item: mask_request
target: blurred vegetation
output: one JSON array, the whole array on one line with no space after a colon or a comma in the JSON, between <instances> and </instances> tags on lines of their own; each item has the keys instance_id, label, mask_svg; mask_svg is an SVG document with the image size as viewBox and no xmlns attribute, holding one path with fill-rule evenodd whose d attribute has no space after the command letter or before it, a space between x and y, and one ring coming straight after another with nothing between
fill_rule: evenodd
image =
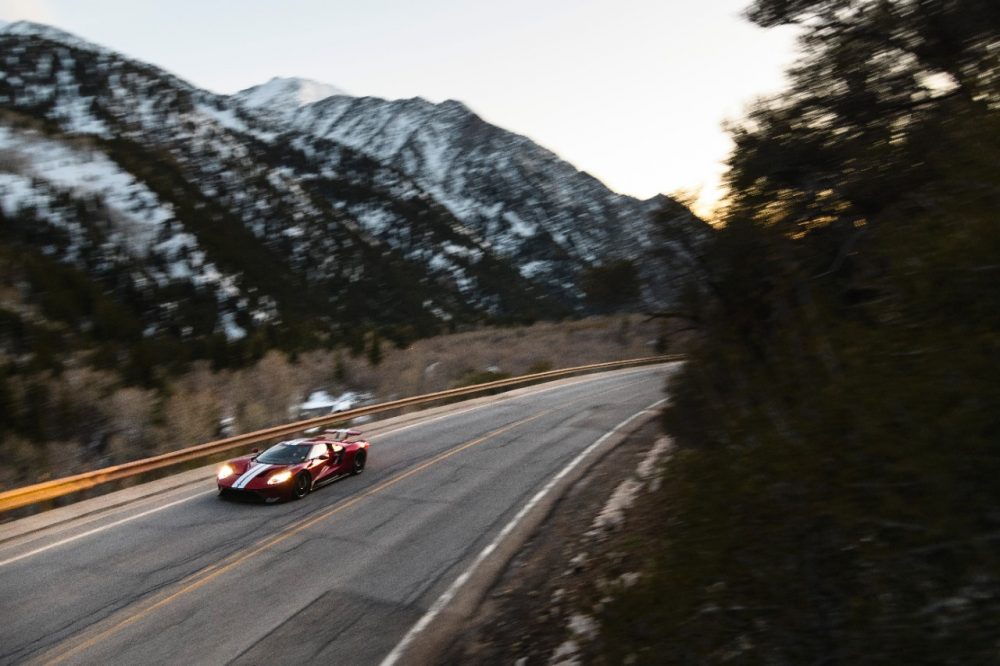
<instances>
[{"instance_id":1,"label":"blurred vegetation","mask_svg":"<svg viewBox=\"0 0 1000 666\"><path fill-rule=\"evenodd\" d=\"M640 298L640 281L638 271L633 261L626 259L622 259L590 267L581 273L580 282L581 288L584 292L587 305L595 312L603 314L628 310L630 306L634 308Z\"/></svg>"},{"instance_id":2,"label":"blurred vegetation","mask_svg":"<svg viewBox=\"0 0 1000 666\"><path fill-rule=\"evenodd\" d=\"M801 26L803 54L791 72L791 89L761 104L731 130L736 146L730 160L729 203L721 226L697 256L699 267L684 317L700 329L700 344L672 385L666 427L680 445L659 498L663 508L659 554L649 562L645 583L623 593L603 611L605 657L609 662L668 663L1000 663L1000 270L1000 5L993 0L757 0L747 13L760 26Z\"/></svg>"},{"instance_id":3,"label":"blurred vegetation","mask_svg":"<svg viewBox=\"0 0 1000 666\"><path fill-rule=\"evenodd\" d=\"M474 370L468 369L452 386L454 388L458 388L491 382L509 378L513 375L496 369Z\"/></svg>"}]
</instances>

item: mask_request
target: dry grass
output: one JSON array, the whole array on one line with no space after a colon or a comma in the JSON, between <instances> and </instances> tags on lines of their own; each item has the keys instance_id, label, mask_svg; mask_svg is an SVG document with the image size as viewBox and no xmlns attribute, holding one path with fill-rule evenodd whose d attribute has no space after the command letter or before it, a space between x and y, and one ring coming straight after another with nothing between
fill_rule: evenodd
<instances>
[{"instance_id":1,"label":"dry grass","mask_svg":"<svg viewBox=\"0 0 1000 666\"><path fill-rule=\"evenodd\" d=\"M322 353L306 356L302 360L325 370L318 372L304 371L311 379L311 388L326 388L332 391L351 389L372 391L381 401L445 389L461 383L470 375L490 371L509 375L645 356L655 354L661 325L636 315L596 318L560 323L538 323L530 327L488 329L443 336L419 341L404 350L385 348L383 361L377 366L371 366L365 358L342 357L345 373L344 381L337 381L329 354Z\"/></svg>"}]
</instances>

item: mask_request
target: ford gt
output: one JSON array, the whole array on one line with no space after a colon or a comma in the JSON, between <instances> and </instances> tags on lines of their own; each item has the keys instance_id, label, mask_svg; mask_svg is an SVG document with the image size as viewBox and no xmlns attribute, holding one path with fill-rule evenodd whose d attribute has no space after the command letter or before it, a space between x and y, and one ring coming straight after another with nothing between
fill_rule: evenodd
<instances>
[{"instance_id":1,"label":"ford gt","mask_svg":"<svg viewBox=\"0 0 1000 666\"><path fill-rule=\"evenodd\" d=\"M260 453L255 452L226 462L218 469L217 480L220 496L258 499L271 502L281 499L300 499L312 490L346 476L360 474L365 467L370 442L359 438L362 433L355 430L329 430L316 437L289 440L280 442Z\"/></svg>"}]
</instances>

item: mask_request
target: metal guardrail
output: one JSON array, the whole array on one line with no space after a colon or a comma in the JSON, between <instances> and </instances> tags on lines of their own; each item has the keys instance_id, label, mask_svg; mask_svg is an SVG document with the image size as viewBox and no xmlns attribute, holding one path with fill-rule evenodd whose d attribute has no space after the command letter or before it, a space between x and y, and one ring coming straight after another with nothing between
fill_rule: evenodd
<instances>
[{"instance_id":1,"label":"metal guardrail","mask_svg":"<svg viewBox=\"0 0 1000 666\"><path fill-rule=\"evenodd\" d=\"M667 355L602 363L537 373L401 399L308 419L213 441L164 454L19 488L0 492L0 513L65 496L104 484L187 462L205 458L243 446L358 417L414 406L419 406L459 397L463 398L540 381L552 380L602 370L610 370L684 360L684 355Z\"/></svg>"}]
</instances>

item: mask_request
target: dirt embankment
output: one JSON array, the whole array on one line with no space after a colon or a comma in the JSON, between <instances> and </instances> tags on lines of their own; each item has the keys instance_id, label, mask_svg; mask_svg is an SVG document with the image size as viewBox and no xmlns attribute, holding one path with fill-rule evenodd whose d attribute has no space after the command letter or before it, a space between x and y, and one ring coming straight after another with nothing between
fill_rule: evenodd
<instances>
[{"instance_id":1,"label":"dirt embankment","mask_svg":"<svg viewBox=\"0 0 1000 666\"><path fill-rule=\"evenodd\" d=\"M669 444L660 434L656 420L635 433L590 468L557 503L551 513L507 567L466 627L442 658L440 663L457 666L470 663L531 665L603 663L596 614L618 588L642 583L637 573L651 553L644 546L646 534L657 529L657 509L650 504L650 489L660 484L660 464L669 454Z\"/></svg>"}]
</instances>

